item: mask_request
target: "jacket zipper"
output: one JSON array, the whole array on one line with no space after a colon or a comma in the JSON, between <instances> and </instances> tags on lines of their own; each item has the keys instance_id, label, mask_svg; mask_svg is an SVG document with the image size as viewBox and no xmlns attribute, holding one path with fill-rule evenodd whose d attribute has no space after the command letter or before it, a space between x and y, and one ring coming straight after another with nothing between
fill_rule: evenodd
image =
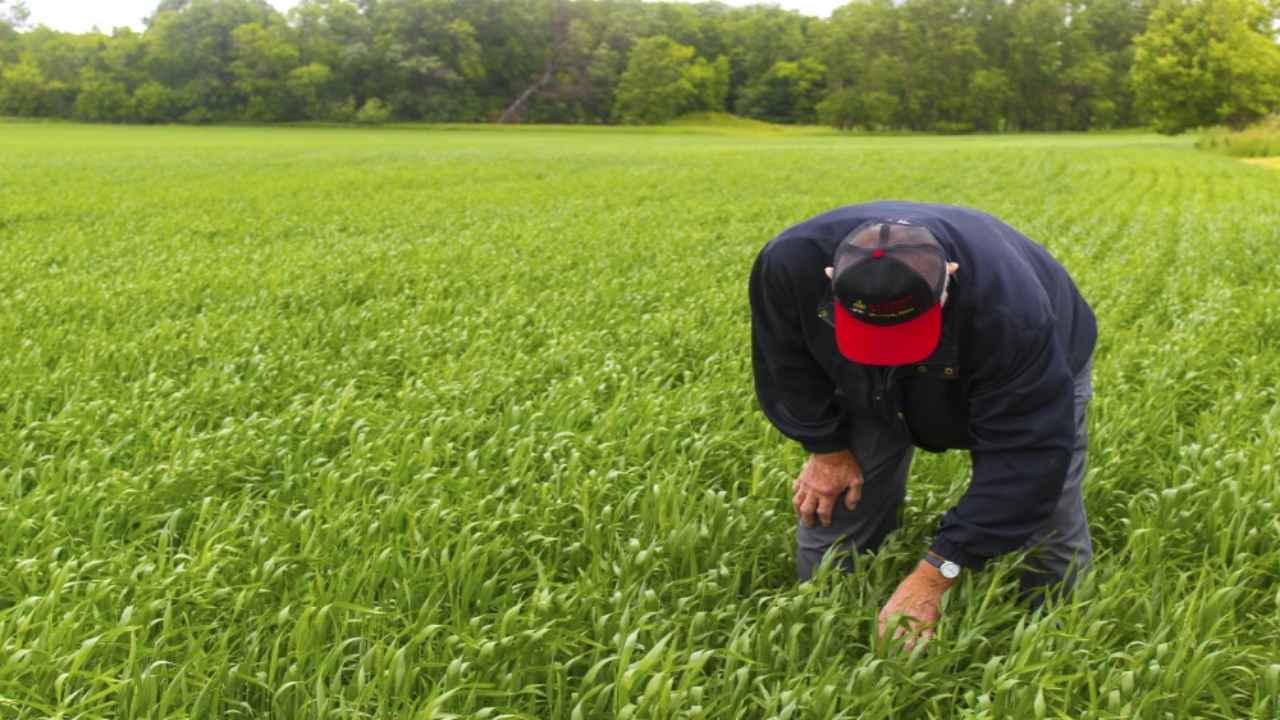
<instances>
[{"instance_id":1,"label":"jacket zipper","mask_svg":"<svg viewBox=\"0 0 1280 720\"><path fill-rule=\"evenodd\" d=\"M894 389L893 379L895 372L899 369L895 366L879 368L875 374L877 380L874 399L876 408L885 421L896 428L905 437L910 437L909 430L899 403L893 393Z\"/></svg>"}]
</instances>

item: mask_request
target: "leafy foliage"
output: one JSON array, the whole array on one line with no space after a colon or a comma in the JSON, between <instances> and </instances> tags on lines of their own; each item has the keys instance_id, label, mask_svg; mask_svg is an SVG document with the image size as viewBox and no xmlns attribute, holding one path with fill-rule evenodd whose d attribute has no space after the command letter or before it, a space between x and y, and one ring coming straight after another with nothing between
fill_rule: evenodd
<instances>
[{"instance_id":1,"label":"leafy foliage","mask_svg":"<svg viewBox=\"0 0 1280 720\"><path fill-rule=\"evenodd\" d=\"M710 64L703 58L695 58L695 49L679 44L665 36L660 35L638 41L631 51L627 68L620 78L614 115L620 122L636 124L661 124L687 112L723 110L729 86L729 64L723 56Z\"/></svg>"},{"instance_id":2,"label":"leafy foliage","mask_svg":"<svg viewBox=\"0 0 1280 720\"><path fill-rule=\"evenodd\" d=\"M33 63L25 62L5 67L0 73L0 113L21 116L35 117L54 114L49 96L50 88L39 68Z\"/></svg>"},{"instance_id":3,"label":"leafy foliage","mask_svg":"<svg viewBox=\"0 0 1280 720\"><path fill-rule=\"evenodd\" d=\"M355 115L356 122L367 125L377 125L385 123L391 118L391 109L383 103L380 99L375 97L367 99Z\"/></svg>"},{"instance_id":4,"label":"leafy foliage","mask_svg":"<svg viewBox=\"0 0 1280 720\"><path fill-rule=\"evenodd\" d=\"M674 42L669 38L661 35L639 41L632 50L627 68L620 79L614 115L623 122L642 124L659 124L669 120L686 111L691 110L696 93L689 76L693 65L694 49Z\"/></svg>"},{"instance_id":5,"label":"leafy foliage","mask_svg":"<svg viewBox=\"0 0 1280 720\"><path fill-rule=\"evenodd\" d=\"M1238 129L1280 108L1280 46L1275 43L1275 11L1265 0L1200 0L1193 2L1162 0L1153 11L1146 31L1136 39L1134 81L1140 102L1148 108L1158 131L1176 133L1191 127L1226 124Z\"/></svg>"},{"instance_id":6,"label":"leafy foliage","mask_svg":"<svg viewBox=\"0 0 1280 720\"><path fill-rule=\"evenodd\" d=\"M1080 130L1131 126L1153 121L1168 130L1214 123L1244 124L1280 106L1274 25L1278 5L1268 0L893 0L857 0L822 21L775 7L598 0L303 0L284 17L262 0L163 0L140 35L127 29L78 35L23 28L21 4L0 5L0 99L0 112L114 121L168 122L350 120L369 98L380 98L400 120L568 123L653 122L689 111L733 110L752 118L791 123L823 122L836 127L931 131ZM121 86L130 98L130 112L114 97Z\"/></svg>"},{"instance_id":7,"label":"leafy foliage","mask_svg":"<svg viewBox=\"0 0 1280 720\"><path fill-rule=\"evenodd\" d=\"M737 109L739 114L772 122L811 123L816 119L815 108L825 89L826 67L815 60L805 59L798 62L779 60L762 76L744 88L738 100Z\"/></svg>"}]
</instances>

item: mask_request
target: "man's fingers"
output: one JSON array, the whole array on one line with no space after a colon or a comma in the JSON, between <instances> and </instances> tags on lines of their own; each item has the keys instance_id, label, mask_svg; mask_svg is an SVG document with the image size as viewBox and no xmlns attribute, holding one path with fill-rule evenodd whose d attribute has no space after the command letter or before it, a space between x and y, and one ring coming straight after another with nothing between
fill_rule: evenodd
<instances>
[{"instance_id":1,"label":"man's fingers","mask_svg":"<svg viewBox=\"0 0 1280 720\"><path fill-rule=\"evenodd\" d=\"M845 505L848 510L853 510L861 499L861 491L864 480L861 467L855 462L854 467L853 476L847 488L845 499Z\"/></svg>"},{"instance_id":2,"label":"man's fingers","mask_svg":"<svg viewBox=\"0 0 1280 720\"><path fill-rule=\"evenodd\" d=\"M820 496L819 498L817 511L819 519L823 527L829 527L832 519L833 510L835 503L834 499L830 496Z\"/></svg>"},{"instance_id":3,"label":"man's fingers","mask_svg":"<svg viewBox=\"0 0 1280 720\"><path fill-rule=\"evenodd\" d=\"M923 650L928 644L934 635L934 631L931 627L926 629L915 629L908 635L904 643L904 647L908 652L919 648Z\"/></svg>"},{"instance_id":4,"label":"man's fingers","mask_svg":"<svg viewBox=\"0 0 1280 720\"><path fill-rule=\"evenodd\" d=\"M818 505L818 497L814 492L805 492L799 510L800 518L806 527L813 528L816 523L815 512Z\"/></svg>"},{"instance_id":5,"label":"man's fingers","mask_svg":"<svg viewBox=\"0 0 1280 720\"><path fill-rule=\"evenodd\" d=\"M860 485L850 485L847 490L844 497L844 504L847 510L852 511L857 505L860 499L861 491Z\"/></svg>"}]
</instances>

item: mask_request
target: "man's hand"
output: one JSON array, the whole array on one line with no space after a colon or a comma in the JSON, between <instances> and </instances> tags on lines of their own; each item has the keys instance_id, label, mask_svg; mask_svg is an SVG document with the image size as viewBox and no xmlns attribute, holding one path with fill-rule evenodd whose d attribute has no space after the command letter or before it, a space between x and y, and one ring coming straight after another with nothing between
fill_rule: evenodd
<instances>
[{"instance_id":1,"label":"man's hand","mask_svg":"<svg viewBox=\"0 0 1280 720\"><path fill-rule=\"evenodd\" d=\"M911 574L901 582L879 615L879 634L883 637L889 627L895 628L893 638L897 639L907 635L904 644L908 652L918 644L924 645L934 634L934 627L940 616L939 606L943 595L955 581L944 578L931 564L922 560ZM904 616L907 620L909 630L901 626L900 620Z\"/></svg>"},{"instance_id":2,"label":"man's hand","mask_svg":"<svg viewBox=\"0 0 1280 720\"><path fill-rule=\"evenodd\" d=\"M812 454L794 483L793 505L801 521L808 527L814 527L819 521L823 527L828 527L831 522L834 505L841 492L848 491L844 500L845 508L852 511L860 498L863 481L862 469L850 451L839 451L834 453Z\"/></svg>"}]
</instances>

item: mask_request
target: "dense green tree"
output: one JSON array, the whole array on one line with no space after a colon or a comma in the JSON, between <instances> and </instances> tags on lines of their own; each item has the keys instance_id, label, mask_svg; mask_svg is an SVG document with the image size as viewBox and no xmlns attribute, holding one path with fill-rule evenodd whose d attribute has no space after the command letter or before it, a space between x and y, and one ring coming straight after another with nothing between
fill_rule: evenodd
<instances>
[{"instance_id":1,"label":"dense green tree","mask_svg":"<svg viewBox=\"0 0 1280 720\"><path fill-rule=\"evenodd\" d=\"M45 116L54 114L55 110L51 102L48 83L36 64L29 62L22 62L2 68L0 72L0 114L33 117Z\"/></svg>"},{"instance_id":2,"label":"dense green tree","mask_svg":"<svg viewBox=\"0 0 1280 720\"><path fill-rule=\"evenodd\" d=\"M824 95L827 71L826 67L816 60L807 58L799 61L778 60L768 71L745 87L739 97L735 110L740 114L773 122L790 123L810 123L816 119L816 106Z\"/></svg>"},{"instance_id":3,"label":"dense green tree","mask_svg":"<svg viewBox=\"0 0 1280 720\"><path fill-rule=\"evenodd\" d=\"M519 35L529 41L520 49L508 47L508 56L523 58L524 76L505 75L492 84L500 93L504 87L511 98L498 117L499 122L510 122L526 118L531 111L542 119L581 121L590 116L580 105L598 91L592 71L597 51L604 47L601 28L592 22L584 4L573 4L565 0L546 0L530 7L531 27ZM536 58L536 63L527 62Z\"/></svg>"},{"instance_id":4,"label":"dense green tree","mask_svg":"<svg viewBox=\"0 0 1280 720\"><path fill-rule=\"evenodd\" d=\"M9 2L9 0L0 0L0 65L16 61L18 53L18 31L24 26L29 15L25 5L21 2Z\"/></svg>"},{"instance_id":5,"label":"dense green tree","mask_svg":"<svg viewBox=\"0 0 1280 720\"><path fill-rule=\"evenodd\" d=\"M1008 108L1015 98L1012 85L1008 77L1002 70L983 68L974 72L968 84L968 123L976 130L987 132L1003 131L1007 128Z\"/></svg>"},{"instance_id":6,"label":"dense green tree","mask_svg":"<svg viewBox=\"0 0 1280 720\"><path fill-rule=\"evenodd\" d=\"M72 88L76 87L83 69L95 63L103 36L98 33L88 33L81 35L57 31L41 26L23 34L22 58L37 65L45 79Z\"/></svg>"},{"instance_id":7,"label":"dense green tree","mask_svg":"<svg viewBox=\"0 0 1280 720\"><path fill-rule=\"evenodd\" d=\"M475 26L457 15L461 4L445 0L382 0L373 15L374 31L374 51L387 70L378 86L379 95L387 98L396 116L417 120L479 120L482 106L478 100L476 82L485 77L481 48L476 39Z\"/></svg>"},{"instance_id":8,"label":"dense green tree","mask_svg":"<svg viewBox=\"0 0 1280 720\"><path fill-rule=\"evenodd\" d=\"M234 80L233 85L240 95L244 107L242 114L245 119L266 122L286 120L297 117L287 82L293 68L297 67L299 57L298 48L287 39L285 26L276 25L269 29L255 22L238 26L232 32L232 50L229 71Z\"/></svg>"},{"instance_id":9,"label":"dense green tree","mask_svg":"<svg viewBox=\"0 0 1280 720\"><path fill-rule=\"evenodd\" d=\"M847 87L830 92L818 105L816 111L821 122L845 130L859 128L875 130L893 128L900 111L898 96L879 90L864 91L851 87Z\"/></svg>"},{"instance_id":10,"label":"dense green tree","mask_svg":"<svg viewBox=\"0 0 1280 720\"><path fill-rule=\"evenodd\" d=\"M715 29L711 27L706 16L695 6L682 3L658 3L653 10L655 25L661 28L664 33L677 43L698 49L707 45L711 36L715 33Z\"/></svg>"},{"instance_id":11,"label":"dense green tree","mask_svg":"<svg viewBox=\"0 0 1280 720\"><path fill-rule=\"evenodd\" d=\"M762 77L780 60L793 62L814 57L810 27L818 21L775 7L761 5L738 9L725 14L722 24L723 44L731 66L731 105L737 107L737 97L752 81ZM722 51L716 47L716 54Z\"/></svg>"},{"instance_id":12,"label":"dense green tree","mask_svg":"<svg viewBox=\"0 0 1280 720\"><path fill-rule=\"evenodd\" d=\"M602 122L610 118L616 103L616 92L633 46L641 38L664 34L682 45L681 37L701 44L693 48L703 58L718 57L725 43L713 20L727 8L719 5L684 6L669 12L667 4L643 2L639 0L601 0L597 2L568 2L564 0L545 0L545 6L554 12L543 14L551 23L542 36L548 44L543 59L528 81L520 83L516 97L536 83L540 88L529 98L528 119L545 122ZM669 34L666 22L676 23ZM549 76L546 72L552 65L555 69ZM504 118L511 119L510 113L504 112ZM703 89L715 90L714 85Z\"/></svg>"},{"instance_id":13,"label":"dense green tree","mask_svg":"<svg viewBox=\"0 0 1280 720\"><path fill-rule=\"evenodd\" d=\"M264 0L160 0L143 33L125 29L77 34L25 27L25 6L18 0L0 0L0 112L112 121L164 122L338 120L392 116L408 120L535 122L655 122L689 110L724 110L778 122L827 122L838 127L956 131L1067 130L1129 126L1153 117L1165 131L1218 121L1238 126L1278 107L1280 70L1274 24L1280 0L1160 0L1153 15L1152 0L852 0L823 21L771 6L731 7L717 2L681 3L634 0L302 0L284 18Z\"/></svg>"},{"instance_id":14,"label":"dense green tree","mask_svg":"<svg viewBox=\"0 0 1280 720\"><path fill-rule=\"evenodd\" d=\"M28 64L37 67L41 88L38 115L61 117L70 117L74 105L82 70L94 62L99 35L95 33L80 35L60 32L41 26L23 33L19 60L20 64ZM23 72L21 94L25 95L34 91L35 74Z\"/></svg>"},{"instance_id":15,"label":"dense green tree","mask_svg":"<svg viewBox=\"0 0 1280 720\"><path fill-rule=\"evenodd\" d=\"M290 71L287 77L286 84L295 108L303 118L314 120L331 119L334 115L334 101L330 98L333 74L327 65L313 62Z\"/></svg>"},{"instance_id":16,"label":"dense green tree","mask_svg":"<svg viewBox=\"0 0 1280 720\"><path fill-rule=\"evenodd\" d=\"M707 62L705 58L697 58L687 71L686 76L694 89L694 97L688 109L695 110L721 112L725 110L730 87L731 77L730 62L726 56L720 56L713 62Z\"/></svg>"},{"instance_id":17,"label":"dense green tree","mask_svg":"<svg viewBox=\"0 0 1280 720\"><path fill-rule=\"evenodd\" d=\"M620 78L615 111L616 118L623 123L654 124L668 121L694 105L697 93L690 76L695 50L691 47L679 44L664 35L641 40L633 47L626 70Z\"/></svg>"},{"instance_id":18,"label":"dense green tree","mask_svg":"<svg viewBox=\"0 0 1280 720\"><path fill-rule=\"evenodd\" d=\"M966 0L966 14L975 31L975 39L984 62L984 69L997 70L1007 73L1010 60L1009 40L1012 33L1013 7L1008 0ZM1001 108L1001 113L1005 112L1006 108Z\"/></svg>"},{"instance_id":19,"label":"dense green tree","mask_svg":"<svg viewBox=\"0 0 1280 720\"><path fill-rule=\"evenodd\" d=\"M879 128L906 124L901 117L902 98L905 94L906 63L903 48L903 35L898 10L892 0L869 0L848 4L835 10L829 22L820 28L817 38L818 59L828 68L828 95L816 108L823 122L842 128Z\"/></svg>"},{"instance_id":20,"label":"dense green tree","mask_svg":"<svg viewBox=\"0 0 1280 720\"><path fill-rule=\"evenodd\" d=\"M1071 130L1083 130L1092 127L1102 128L1113 127L1119 111L1116 96L1107 92L1111 69L1102 56L1094 51L1091 46L1084 46L1081 53L1068 62L1062 71L1059 83L1062 89L1062 109L1061 128Z\"/></svg>"},{"instance_id":21,"label":"dense green tree","mask_svg":"<svg viewBox=\"0 0 1280 720\"><path fill-rule=\"evenodd\" d=\"M1146 19L1145 5L1139 0L1089 0L1085 2L1073 2L1069 7L1071 21L1066 44L1066 66L1061 79L1067 98L1067 128L1078 130L1133 125L1137 121L1131 79L1131 70L1133 59L1133 37L1142 32Z\"/></svg>"},{"instance_id":22,"label":"dense green tree","mask_svg":"<svg viewBox=\"0 0 1280 720\"><path fill-rule=\"evenodd\" d=\"M1008 42L1010 59L1008 74L1016 99L1009 109L1010 127L1019 130L1059 130L1064 123L1066 100L1061 91L1060 79L1064 66L1065 43L1068 30L1066 8L1060 0L1013 0L1011 7L1011 34Z\"/></svg>"},{"instance_id":23,"label":"dense green tree","mask_svg":"<svg viewBox=\"0 0 1280 720\"><path fill-rule=\"evenodd\" d=\"M132 98L126 86L121 82L91 68L86 68L82 73L72 113L75 119L90 122L127 122L135 119Z\"/></svg>"},{"instance_id":24,"label":"dense green tree","mask_svg":"<svg viewBox=\"0 0 1280 720\"><path fill-rule=\"evenodd\" d=\"M380 91L375 81L385 69L373 51L373 34L370 16L349 0L305 0L290 11L289 16L299 50L299 62L308 64L317 63L330 68L331 76L328 91L333 97L332 114L340 105L349 104L352 108L359 107L370 94Z\"/></svg>"},{"instance_id":25,"label":"dense green tree","mask_svg":"<svg viewBox=\"0 0 1280 720\"><path fill-rule=\"evenodd\" d=\"M145 35L147 67L151 77L175 90L175 101L189 121L232 119L242 117L249 98L245 97L246 77L237 75L232 67L242 49L232 37L236 29L245 25L255 24L265 29L284 23L282 16L263 0L165 0L151 17Z\"/></svg>"},{"instance_id":26,"label":"dense green tree","mask_svg":"<svg viewBox=\"0 0 1280 720\"><path fill-rule=\"evenodd\" d=\"M570 26L571 47L576 48L578 61L557 74L556 81L540 99L535 117L543 122L569 117L584 121L605 122L612 116L619 80L626 68L627 60L634 43L642 34L653 32L648 8L641 3L618 0L606 0L599 4L579 5L583 11L581 17Z\"/></svg>"},{"instance_id":27,"label":"dense green tree","mask_svg":"<svg viewBox=\"0 0 1280 720\"><path fill-rule=\"evenodd\" d=\"M148 123L160 123L171 122L177 119L179 109L173 93L167 86L155 81L150 81L138 87L133 93L134 113L135 117L139 122Z\"/></svg>"},{"instance_id":28,"label":"dense green tree","mask_svg":"<svg viewBox=\"0 0 1280 720\"><path fill-rule=\"evenodd\" d=\"M853 126L882 125L866 115L873 109L883 119L887 96L893 97L895 115L888 125L918 129L1080 129L1132 123L1135 119L1129 75L1133 38L1146 18L1141 0L904 0L860 0L838 9L816 32L818 54L829 69L826 115Z\"/></svg>"},{"instance_id":29,"label":"dense green tree","mask_svg":"<svg viewBox=\"0 0 1280 720\"><path fill-rule=\"evenodd\" d=\"M971 129L968 84L973 74L984 62L977 40L977 30L968 5L964 0L906 0L897 11L900 20L901 52L905 60L903 64L903 84L900 100L904 116L899 119L903 125L916 130L942 129L946 130Z\"/></svg>"},{"instance_id":30,"label":"dense green tree","mask_svg":"<svg viewBox=\"0 0 1280 720\"><path fill-rule=\"evenodd\" d=\"M146 64L146 45L142 35L127 27L121 27L113 30L110 36L98 34L94 36L97 40L92 68L124 84L130 92L150 80Z\"/></svg>"},{"instance_id":31,"label":"dense green tree","mask_svg":"<svg viewBox=\"0 0 1280 720\"><path fill-rule=\"evenodd\" d=\"M1275 41L1275 11L1263 0L1162 0L1151 14L1146 31L1136 38L1133 78L1138 100L1146 108L1158 130L1174 133L1190 128L1220 123L1240 127L1280 108L1280 48Z\"/></svg>"},{"instance_id":32,"label":"dense green tree","mask_svg":"<svg viewBox=\"0 0 1280 720\"><path fill-rule=\"evenodd\" d=\"M388 121L391 117L391 109L383 103L380 99L375 97L367 99L355 116L355 120L361 124L374 125L382 124Z\"/></svg>"}]
</instances>

